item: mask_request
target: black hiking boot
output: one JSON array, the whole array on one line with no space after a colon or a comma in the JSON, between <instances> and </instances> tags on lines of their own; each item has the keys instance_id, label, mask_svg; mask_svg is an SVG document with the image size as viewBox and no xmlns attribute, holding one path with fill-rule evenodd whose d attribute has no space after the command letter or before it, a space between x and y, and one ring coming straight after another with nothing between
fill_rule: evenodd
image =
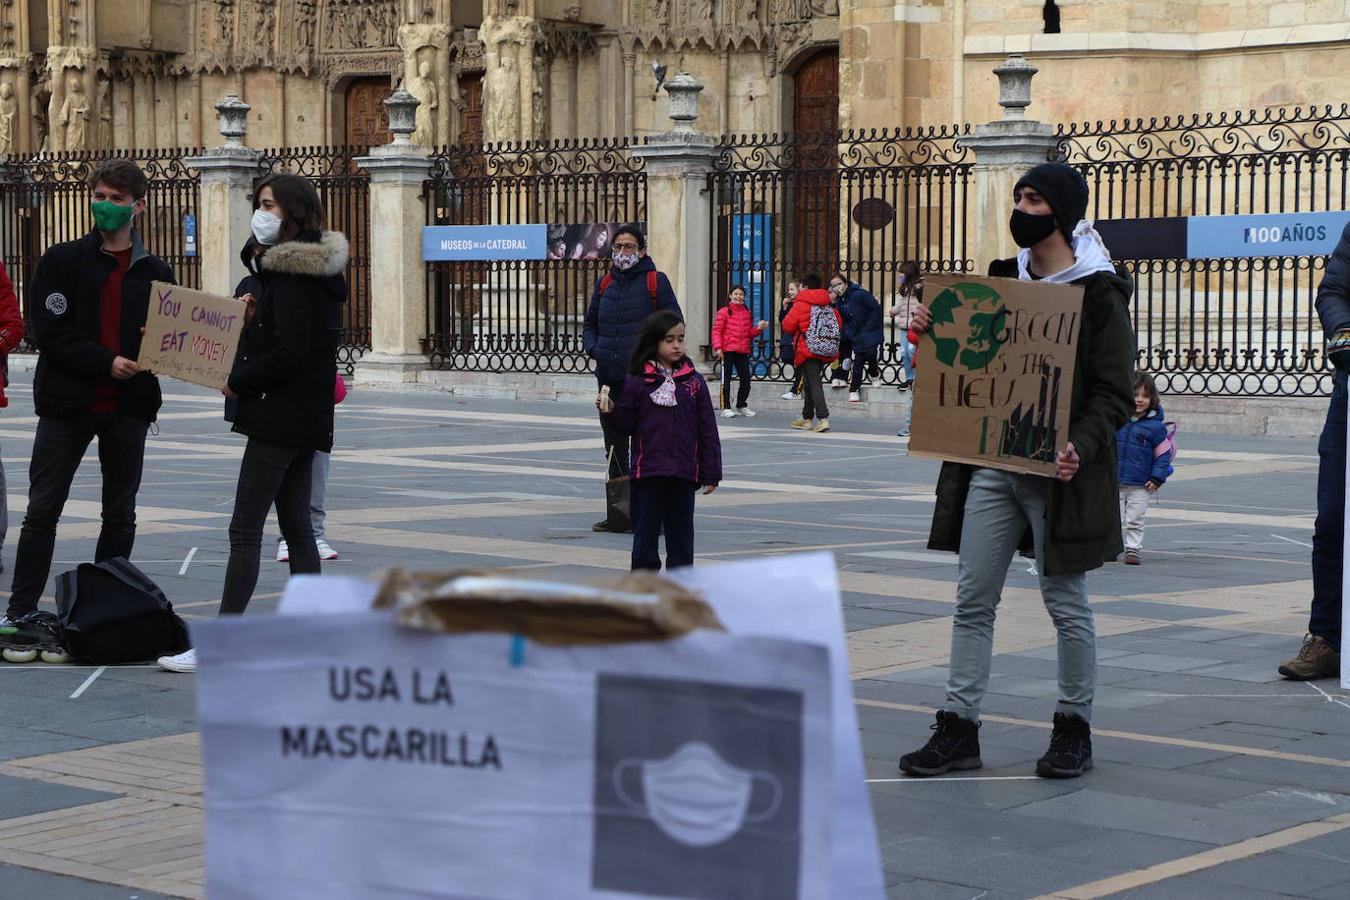
<instances>
[{"instance_id":1,"label":"black hiking boot","mask_svg":"<svg viewBox=\"0 0 1350 900\"><path fill-rule=\"evenodd\" d=\"M899 769L908 774L918 776L940 775L952 770L974 770L982 767L978 737L979 723L962 717L955 713L943 710L936 713L936 722L931 728L934 733L925 746L919 750L902 756L899 761Z\"/></svg>"},{"instance_id":2,"label":"black hiking boot","mask_svg":"<svg viewBox=\"0 0 1350 900\"><path fill-rule=\"evenodd\" d=\"M1093 767L1090 724L1078 715L1055 713L1053 719L1053 730L1048 751L1037 763L1036 774L1048 778L1068 778L1077 777Z\"/></svg>"},{"instance_id":3,"label":"black hiking boot","mask_svg":"<svg viewBox=\"0 0 1350 900\"><path fill-rule=\"evenodd\" d=\"M56 616L47 612L34 612L13 619L6 617L0 631L0 654L6 662L19 664L31 662L39 658L46 663L63 663L69 660L61 639L61 626Z\"/></svg>"}]
</instances>

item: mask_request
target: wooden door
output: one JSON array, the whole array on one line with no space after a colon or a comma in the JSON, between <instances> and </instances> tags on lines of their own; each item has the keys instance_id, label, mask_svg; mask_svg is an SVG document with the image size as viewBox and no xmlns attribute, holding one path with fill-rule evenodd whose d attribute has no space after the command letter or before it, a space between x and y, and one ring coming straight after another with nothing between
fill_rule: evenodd
<instances>
[{"instance_id":1,"label":"wooden door","mask_svg":"<svg viewBox=\"0 0 1350 900\"><path fill-rule=\"evenodd\" d=\"M837 143L832 136L838 130L839 86L837 49L821 51L809 59L797 72L794 81L793 129L800 142L795 169L794 236L793 244L798 265L819 273L826 280L827 270L835 265L839 252L839 203Z\"/></svg>"},{"instance_id":2,"label":"wooden door","mask_svg":"<svg viewBox=\"0 0 1350 900\"><path fill-rule=\"evenodd\" d=\"M389 143L392 137L389 127L387 111L382 102L392 94L389 77L375 76L354 79L347 87L345 98L346 109L344 143L349 146L370 147Z\"/></svg>"},{"instance_id":3,"label":"wooden door","mask_svg":"<svg viewBox=\"0 0 1350 900\"><path fill-rule=\"evenodd\" d=\"M458 84L461 103L459 126L459 141L463 144L481 144L483 137L483 73L463 75L458 80Z\"/></svg>"}]
</instances>

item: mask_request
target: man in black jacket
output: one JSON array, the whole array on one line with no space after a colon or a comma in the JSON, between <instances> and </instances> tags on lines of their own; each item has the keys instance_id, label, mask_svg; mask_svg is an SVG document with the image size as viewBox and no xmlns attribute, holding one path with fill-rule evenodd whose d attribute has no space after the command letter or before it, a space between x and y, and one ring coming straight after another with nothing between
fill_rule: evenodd
<instances>
[{"instance_id":1,"label":"man in black jacket","mask_svg":"<svg viewBox=\"0 0 1350 900\"><path fill-rule=\"evenodd\" d=\"M1296 657L1278 667L1279 674L1294 681L1336 677L1340 670L1340 644L1342 620L1342 592L1347 422L1347 374L1350 370L1350 226L1347 226L1326 268L1315 302L1324 332L1328 357L1335 369L1333 393L1318 447L1320 461L1317 488L1317 506L1312 553L1313 592L1308 632Z\"/></svg>"},{"instance_id":2,"label":"man in black jacket","mask_svg":"<svg viewBox=\"0 0 1350 900\"><path fill-rule=\"evenodd\" d=\"M48 248L38 266L28 292L33 341L40 352L34 379L34 402L38 419L30 467L29 501L20 537L8 612L0 622L0 645L7 650L55 649L56 617L36 609L49 574L57 526L75 474L90 442L97 437L102 478L102 525L95 554L96 561L131 555L135 534L135 500L141 480L145 438L162 402L156 377L138 369L137 362L153 281L174 282L173 271L164 261L148 253L133 228L134 217L145 210L148 181L139 167L129 160L110 160L100 165L88 179L95 228L85 237Z\"/></svg>"}]
</instances>

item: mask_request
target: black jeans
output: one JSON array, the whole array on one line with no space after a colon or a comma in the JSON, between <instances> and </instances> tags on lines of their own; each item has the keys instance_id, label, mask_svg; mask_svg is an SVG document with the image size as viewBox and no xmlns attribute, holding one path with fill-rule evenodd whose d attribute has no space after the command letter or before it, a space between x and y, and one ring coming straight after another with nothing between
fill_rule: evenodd
<instances>
[{"instance_id":1,"label":"black jeans","mask_svg":"<svg viewBox=\"0 0 1350 900\"><path fill-rule=\"evenodd\" d=\"M230 549L220 610L221 615L243 613L252 597L259 573L262 536L268 512L275 502L282 537L288 542L290 574L320 574L320 562L314 540L309 507L314 451L249 438L241 464L233 514L229 528Z\"/></svg>"},{"instance_id":2,"label":"black jeans","mask_svg":"<svg viewBox=\"0 0 1350 900\"><path fill-rule=\"evenodd\" d=\"M610 424L611 417L600 415L606 458L610 460L609 467L609 478L617 478L628 474L630 465L630 437L614 428ZM624 381L611 382L598 380L598 387L610 386L611 400L617 405L623 390Z\"/></svg>"},{"instance_id":3,"label":"black jeans","mask_svg":"<svg viewBox=\"0 0 1350 900\"><path fill-rule=\"evenodd\" d=\"M1313 538L1312 561L1313 596L1308 631L1321 637L1335 649L1340 650L1342 621L1342 586L1344 527L1344 509L1346 492L1347 374L1338 371L1327 416L1318 447L1320 461L1317 488L1317 513Z\"/></svg>"},{"instance_id":4,"label":"black jeans","mask_svg":"<svg viewBox=\"0 0 1350 900\"><path fill-rule=\"evenodd\" d=\"M56 529L78 467L91 441L96 437L102 480L102 523L95 553L95 562L131 555L136 531L135 501L141 481L145 441L149 425L146 420L118 413L102 413L73 418L41 417L37 425L29 473L29 499L17 550L8 615L15 617L35 611L49 574L54 550Z\"/></svg>"},{"instance_id":5,"label":"black jeans","mask_svg":"<svg viewBox=\"0 0 1350 900\"><path fill-rule=\"evenodd\" d=\"M855 351L852 358L852 366L850 374L850 392L859 392L865 375L870 374L877 368L879 348L874 348L867 352Z\"/></svg>"},{"instance_id":6,"label":"black jeans","mask_svg":"<svg viewBox=\"0 0 1350 900\"><path fill-rule=\"evenodd\" d=\"M826 402L824 386L822 382L822 371L825 364L819 360L807 359L800 368L804 376L803 387L803 406L802 419L809 421L814 418L829 419L829 410Z\"/></svg>"},{"instance_id":7,"label":"black jeans","mask_svg":"<svg viewBox=\"0 0 1350 900\"><path fill-rule=\"evenodd\" d=\"M738 376L739 380L736 408L741 409L746 408L751 389L751 371L749 354L724 351L722 365L722 409L731 408L730 402L731 377L733 372Z\"/></svg>"},{"instance_id":8,"label":"black jeans","mask_svg":"<svg viewBox=\"0 0 1350 900\"><path fill-rule=\"evenodd\" d=\"M695 497L698 486L691 481L673 477L645 477L632 480L631 504L634 533L631 568L635 570L660 570L659 539L664 530L667 569L692 565L694 556L694 519Z\"/></svg>"}]
</instances>

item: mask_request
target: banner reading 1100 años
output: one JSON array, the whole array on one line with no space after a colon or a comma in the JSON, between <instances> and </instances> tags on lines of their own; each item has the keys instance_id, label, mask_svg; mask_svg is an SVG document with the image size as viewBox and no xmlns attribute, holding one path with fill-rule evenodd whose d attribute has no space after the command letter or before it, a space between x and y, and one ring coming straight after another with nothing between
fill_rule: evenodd
<instances>
[{"instance_id":1,"label":"banner reading 1100 a\u00f1os","mask_svg":"<svg viewBox=\"0 0 1350 900\"><path fill-rule=\"evenodd\" d=\"M426 226L422 229L423 261L432 262L519 260L592 260L609 258L613 234L623 223L478 225ZM645 223L631 223L636 225L645 231Z\"/></svg>"}]
</instances>

